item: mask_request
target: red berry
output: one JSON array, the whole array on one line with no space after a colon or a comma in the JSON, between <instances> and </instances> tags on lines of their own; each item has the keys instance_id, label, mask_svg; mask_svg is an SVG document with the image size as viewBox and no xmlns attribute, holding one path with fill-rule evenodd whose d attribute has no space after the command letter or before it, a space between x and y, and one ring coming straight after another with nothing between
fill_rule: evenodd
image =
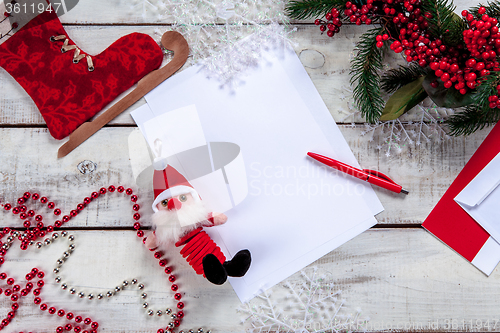
<instances>
[{"instance_id":1,"label":"red berry","mask_svg":"<svg viewBox=\"0 0 500 333\"><path fill-rule=\"evenodd\" d=\"M480 76L482 77L490 74L490 71L486 69L484 69L480 71Z\"/></svg>"},{"instance_id":2,"label":"red berry","mask_svg":"<svg viewBox=\"0 0 500 333\"><path fill-rule=\"evenodd\" d=\"M469 58L466 62L466 66L469 67L474 67L476 64L476 60L472 58L470 60Z\"/></svg>"}]
</instances>

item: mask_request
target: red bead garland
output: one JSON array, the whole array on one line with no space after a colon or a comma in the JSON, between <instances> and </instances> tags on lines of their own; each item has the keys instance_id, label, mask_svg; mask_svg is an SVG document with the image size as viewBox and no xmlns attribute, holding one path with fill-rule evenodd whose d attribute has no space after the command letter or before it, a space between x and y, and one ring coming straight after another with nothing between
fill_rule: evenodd
<instances>
[{"instance_id":1,"label":"red bead garland","mask_svg":"<svg viewBox=\"0 0 500 333\"><path fill-rule=\"evenodd\" d=\"M138 237L143 237L144 233L139 222L141 215L139 214L140 206L136 203L139 197L133 194L133 189L122 186L117 187L110 185L107 189L103 187L97 192L92 192L90 197L85 197L82 203L77 205L76 210L72 210L60 220L55 221L53 225L45 227L42 215L36 215L34 210L27 211L26 203L31 199L47 206L48 210L53 210L53 215L58 216L62 214L61 209L56 208L56 204L44 196L42 197L37 193L26 192L17 200L18 206L13 207L10 203L1 204L6 211L10 211L15 215L20 214L25 231L21 232L5 227L0 232L0 239L8 235L7 242L0 242L0 265L4 263L4 256L16 237L21 241L20 248L25 251L29 245L34 245L36 239L45 237L46 231L50 232L68 222L75 217L95 199L102 195L115 192L124 193L129 196L132 203L134 225L133 227ZM63 309L58 309L43 302L39 296L44 284L45 273L34 267L25 277L27 281L35 280L37 288L35 290L33 282L27 282L24 288L14 284L15 280L9 277L4 272L0 273L0 280L5 280L8 286L14 285L12 289L0 289L0 294L2 293L13 301L12 310L0 323L0 330L7 326L15 316L16 312L19 307L17 301L31 293L35 296L34 303L38 305L41 311L46 311L50 314L56 314L60 317L72 320L78 325L82 322L90 327L83 331L80 326L69 323L64 326L57 327L56 332L60 333L72 330L77 333L97 333L99 324L88 318L84 319L80 316L76 316L71 312L67 312ZM176 307L180 310L172 315L173 320L170 325L179 326L184 315L184 303L180 301L183 295L178 292L179 286L173 282L177 280L171 267L165 267L165 273L172 284L171 289L175 293L174 298L177 302ZM163 267L169 262L164 257L164 252L155 252L154 257L159 260L159 265ZM161 327L157 332L174 332L174 327L168 325L164 331ZM29 221L33 216L35 221Z\"/></svg>"},{"instance_id":2,"label":"red bead garland","mask_svg":"<svg viewBox=\"0 0 500 333\"><path fill-rule=\"evenodd\" d=\"M42 300L39 296L44 284L43 278L44 276L44 272L37 269L38 268L33 268L27 275L26 273L27 280L38 279L36 282L39 288L33 289L34 286L32 282L27 282L21 290L21 285L15 285L12 289L5 289L3 292L4 296L10 297L13 302L11 306L12 311L10 311L4 319L0 321L0 331L7 327L14 318L19 308L19 302L22 297L26 297L31 293L35 296L33 301L36 305L40 304L40 310L45 311L48 307L45 303L41 304ZM50 307L47 311L51 314L57 313L61 318L65 314L65 310L61 309L58 310L54 307ZM8 277L6 273L0 273L2 280L7 279L6 283L12 286L15 282L15 278ZM88 333L97 333L96 328L100 325L89 318L88 323L92 329ZM65 317L70 321L73 317L72 312L70 316ZM72 326L69 322L66 326ZM59 333L59 328L55 330ZM1 287L0 289L0 295L2 292ZM21 292L18 295L17 292Z\"/></svg>"}]
</instances>

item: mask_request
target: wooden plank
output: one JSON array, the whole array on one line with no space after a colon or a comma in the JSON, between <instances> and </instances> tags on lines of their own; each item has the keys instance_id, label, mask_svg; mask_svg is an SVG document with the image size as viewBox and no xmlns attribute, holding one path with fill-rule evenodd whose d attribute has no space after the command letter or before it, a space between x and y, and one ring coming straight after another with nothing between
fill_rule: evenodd
<instances>
[{"instance_id":1,"label":"wooden plank","mask_svg":"<svg viewBox=\"0 0 500 333\"><path fill-rule=\"evenodd\" d=\"M145 6L147 16L143 17L142 14L143 7L140 5L144 2L140 0L119 0L107 1L105 7L101 1L97 0L81 0L76 7L61 17L61 21L65 23L92 24L136 24L147 23L151 24L166 23L172 23L168 16L163 19L158 19L157 12L150 5ZM454 0L456 8L455 12L460 13L462 9L467 9L480 2L476 1L473 2L466 0ZM242 1L241 3L251 5L257 1ZM160 1L150 0L149 2L157 5ZM174 1L170 1L166 3L179 3ZM182 3L192 3L189 1L179 2ZM212 3L219 3L217 0ZM310 20L304 22L313 22Z\"/></svg>"},{"instance_id":2,"label":"wooden plank","mask_svg":"<svg viewBox=\"0 0 500 333\"><path fill-rule=\"evenodd\" d=\"M65 158L57 160L56 153L60 143L50 137L46 129L34 128L5 128L0 130L0 175L0 197L3 202L13 202L26 191L37 192L48 197L66 212L72 209L92 192L104 186L121 184L136 188L129 159L128 138L134 128L107 128L103 129ZM453 139L443 144L424 143L422 148L415 150L410 149L408 155L387 158L382 150L374 148L383 141L369 142L367 137L360 136L360 126L353 127L344 125L341 129L349 145L363 167L378 170L388 174L410 191L408 196L398 195L379 188L375 189L386 210L377 217L380 223L391 224L421 224L431 210L487 134L487 129L469 137ZM132 226L132 211L127 200L113 199L116 193L98 200L98 205L93 204L71 222L71 226L109 227L114 226ZM148 189L136 190L140 196L140 204L143 208L141 213L147 223L150 212L149 205L152 201L152 192ZM20 226L20 219L10 217L3 220L3 224ZM89 161L89 167L79 170L79 164L84 161ZM90 171L94 165L96 170Z\"/></svg>"},{"instance_id":3,"label":"wooden plank","mask_svg":"<svg viewBox=\"0 0 500 333\"><path fill-rule=\"evenodd\" d=\"M345 307L339 314L348 315L361 309L361 319L370 318L365 327L370 331L378 331L390 328L411 331L451 330L451 323L458 325L452 331L479 331L475 320L484 325L488 319L491 327L497 325L493 331L499 331L498 315L500 278L497 270L488 278L424 230L394 230L379 229L366 232L309 266L318 268L318 274L324 274L324 284L333 283L336 289L341 289ZM154 308L173 307L172 293L163 270L132 231L74 231L76 249L61 269L62 281L82 292L105 292L127 279L137 278L146 285L147 300ZM43 269L47 274L41 297L47 304L90 317L100 323L100 332L151 332L167 322L166 316L149 318L141 306L143 301L137 292L128 289L109 299L89 301L63 291L54 280L53 268L55 262L67 247L66 241L61 239L46 248L21 251L17 246L10 249L2 269L22 283L25 274L33 267ZM173 251L168 254L186 305L186 319L182 328L186 329L202 327L217 332L241 332L250 327L248 323L240 324L245 315L234 310L241 305L230 285L214 286L199 276ZM17 316L8 327L9 331L53 332L54 327L66 322L41 311L33 303L31 294L21 305ZM294 301L283 299L288 290L275 286L273 299L276 307L285 309L284 315L291 315L284 305ZM0 298L1 313L6 313L10 304L4 296ZM296 274L288 280L294 282L304 281L300 274ZM249 304L258 306L259 302L254 300ZM0 286L5 289L3 281Z\"/></svg>"},{"instance_id":4,"label":"wooden plank","mask_svg":"<svg viewBox=\"0 0 500 333\"><path fill-rule=\"evenodd\" d=\"M295 51L301 60L329 110L336 121L341 123L364 122L359 113L353 117L349 115L353 112L351 94L349 90L349 70L355 44L359 36L368 28L355 26L346 26L335 40L323 35L318 34L317 27L300 25L297 32L293 36ZM2 69L0 73L0 89L2 97L0 101L0 125L45 125L44 121L26 92ZM155 28L164 31L167 27L121 26L91 27L71 26L66 29L77 45L90 54L97 54L120 37L135 31L150 34L159 40L159 35L154 34ZM144 98L111 122L111 124L129 125L134 124L129 112L144 104ZM395 67L397 63L402 63L400 58L392 52L388 54L387 63ZM412 116L405 116L407 121L420 119L419 113ZM185 68L191 64L189 61ZM72 66L72 62L67 65Z\"/></svg>"},{"instance_id":5,"label":"wooden plank","mask_svg":"<svg viewBox=\"0 0 500 333\"><path fill-rule=\"evenodd\" d=\"M308 71L325 102L337 120L344 118L348 109L347 100L340 95L347 92L342 89L343 86L349 86L349 62L355 40L365 29L364 27L350 26L343 30L343 35L333 44L326 35L322 36L317 33L316 27L304 26L299 26L298 31L294 36L294 40L297 44L296 52L303 60ZM2 69L0 75L0 87L3 97L0 101L0 125L4 124L13 125L17 124L30 125L44 125L44 121L26 92ZM156 27L126 27L118 26L96 27L65 27L77 45L90 54L96 54L100 52L117 39L122 36L136 31L153 35ZM143 99L110 123L115 124L135 124L128 113L144 103ZM162 32L168 27L159 27ZM345 112L338 112L341 108ZM158 39L158 35L153 36ZM360 120L359 116L356 120Z\"/></svg>"}]
</instances>

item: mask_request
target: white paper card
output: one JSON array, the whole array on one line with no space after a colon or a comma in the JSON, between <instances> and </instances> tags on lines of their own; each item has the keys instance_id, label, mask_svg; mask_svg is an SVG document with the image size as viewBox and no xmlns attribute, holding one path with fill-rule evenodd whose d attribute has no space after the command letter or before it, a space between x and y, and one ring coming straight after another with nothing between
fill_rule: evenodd
<instances>
[{"instance_id":1,"label":"white paper card","mask_svg":"<svg viewBox=\"0 0 500 333\"><path fill-rule=\"evenodd\" d=\"M195 105L190 105L179 109L159 115L152 119L147 121L143 124L144 131L147 135L148 144L154 150L156 140L160 139L162 143L161 146L161 156L166 157L201 146L206 145L204 134L196 109Z\"/></svg>"},{"instance_id":2,"label":"white paper card","mask_svg":"<svg viewBox=\"0 0 500 333\"><path fill-rule=\"evenodd\" d=\"M369 184L335 172L307 157L306 152L311 151L333 157L357 166L356 160L296 55L291 49L268 52L258 65L250 70L243 85L234 92L222 89L217 81L206 78L200 67L192 67L169 79L145 97L154 115L159 115L192 104L196 105L207 142L231 142L240 146L247 174L248 195L243 202L227 213L229 220L225 225L207 230L229 258L242 249L248 248L252 254L252 266L243 278L235 278L230 281L241 300L246 302L265 288L269 288L374 225L376 221L373 215L381 212L383 208Z\"/></svg>"}]
</instances>

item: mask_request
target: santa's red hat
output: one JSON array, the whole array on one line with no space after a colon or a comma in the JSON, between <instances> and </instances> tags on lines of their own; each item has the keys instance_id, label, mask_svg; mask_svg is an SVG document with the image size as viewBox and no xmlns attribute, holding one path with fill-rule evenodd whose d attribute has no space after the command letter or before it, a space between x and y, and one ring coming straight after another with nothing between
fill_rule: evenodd
<instances>
[{"instance_id":1,"label":"santa's red hat","mask_svg":"<svg viewBox=\"0 0 500 333\"><path fill-rule=\"evenodd\" d=\"M153 212L158 212L157 204L166 199L183 194L191 193L195 201L199 201L200 198L197 192L182 174L181 174L172 166L168 165L164 170L155 170L153 177L153 187L155 199L152 205Z\"/></svg>"}]
</instances>

